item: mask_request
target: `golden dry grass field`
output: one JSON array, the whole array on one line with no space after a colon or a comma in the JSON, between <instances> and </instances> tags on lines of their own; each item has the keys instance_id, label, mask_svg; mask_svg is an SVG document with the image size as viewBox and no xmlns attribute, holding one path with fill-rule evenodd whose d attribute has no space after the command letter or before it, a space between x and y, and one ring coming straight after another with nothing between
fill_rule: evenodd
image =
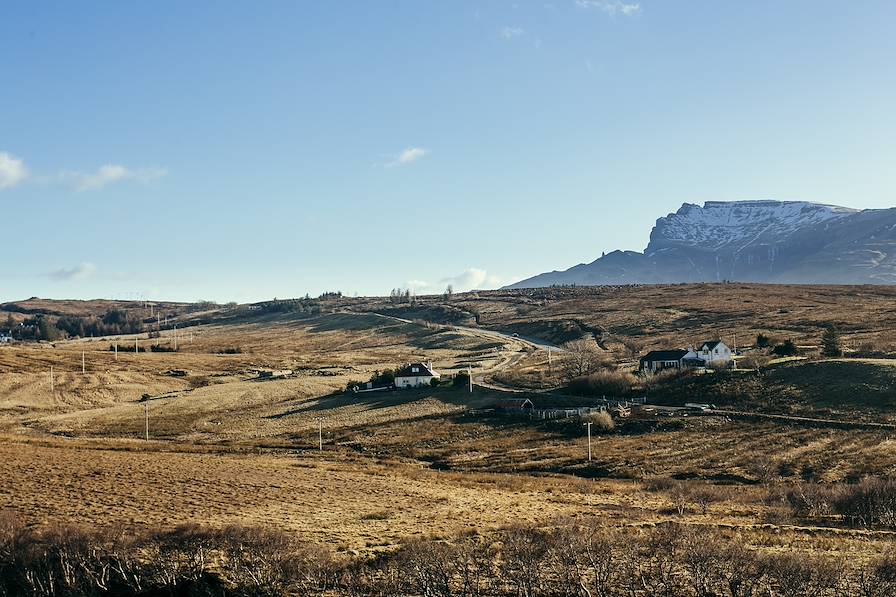
<instances>
[{"instance_id":1,"label":"golden dry grass field","mask_svg":"<svg viewBox=\"0 0 896 597\"><path fill-rule=\"evenodd\" d=\"M615 363L629 365L640 349L736 332L744 344L762 332L814 346L825 323L837 323L848 347L886 339L896 323L893 290L887 288L767 287L736 285L493 292L458 296L436 313L437 299L421 299L413 312L384 300L342 299L317 314L261 313L221 307L192 312L182 305L169 306L172 324L177 323L178 352L126 352L135 335L0 345L0 503L30 523L75 522L92 525L171 526L186 522L275 526L351 553L389 549L409 537L491 529L522 521L546 525L561 517L599 517L611 526L653 524L664 519L734 528L760 541L825 552L875 554L891 541L888 531L851 529L821 520L794 520L772 496L769 483L842 482L896 473L896 431L729 419L723 416L669 418L638 412L593 437L593 461L588 463L585 432L579 420L538 421L501 415L489 409L509 394L492 389L440 388L358 394L342 392L347 383L413 360L430 361L447 375L471 367L476 375L519 382L522 389L549 386L556 380L545 350L526 341L527 336L558 343L581 331L595 335ZM821 363L842 392L876 397L839 410L808 380L819 378L801 362L761 379L770 394L787 394L789 402L769 405L794 413L822 411L826 417L857 417L864 421L889 421L890 359L871 362ZM715 492L709 504L647 487L651 480L671 477ZM27 308L75 314L100 313L111 305L25 301ZM527 395L540 407L575 404L575 398L533 392ZM171 328L152 338L140 333L137 343L174 348ZM263 380L258 371L291 370L292 374ZM731 398L739 408L755 393L750 385L744 394ZM142 440L148 415L150 441ZM508 333L501 338L487 332L488 328ZM317 451L319 428L325 449Z\"/></svg>"}]
</instances>

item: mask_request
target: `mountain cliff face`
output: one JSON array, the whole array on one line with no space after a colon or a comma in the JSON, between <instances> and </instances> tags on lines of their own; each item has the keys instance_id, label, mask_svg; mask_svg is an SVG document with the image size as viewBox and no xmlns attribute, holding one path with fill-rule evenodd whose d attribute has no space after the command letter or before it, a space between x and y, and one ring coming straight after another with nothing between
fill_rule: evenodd
<instances>
[{"instance_id":1,"label":"mountain cliff face","mask_svg":"<svg viewBox=\"0 0 896 597\"><path fill-rule=\"evenodd\" d=\"M861 210L804 202L760 201L734 202L707 202L702 206L686 203L676 212L657 220L644 253L614 251L591 263L577 265L567 270L547 273L513 284L508 288L526 288L556 285L582 285L699 282L728 280L750 282L852 284L896 284L896 209Z\"/></svg>"}]
</instances>

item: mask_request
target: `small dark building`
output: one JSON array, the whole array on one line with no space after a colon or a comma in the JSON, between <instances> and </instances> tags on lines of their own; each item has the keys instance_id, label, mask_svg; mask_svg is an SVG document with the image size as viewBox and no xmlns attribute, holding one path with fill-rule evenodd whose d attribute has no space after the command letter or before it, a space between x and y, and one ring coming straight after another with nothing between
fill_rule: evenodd
<instances>
[{"instance_id":1,"label":"small dark building","mask_svg":"<svg viewBox=\"0 0 896 597\"><path fill-rule=\"evenodd\" d=\"M656 372L666 369L678 369L682 368L682 360L689 351L677 349L665 350L651 351L640 359L639 364L639 370L644 371Z\"/></svg>"}]
</instances>

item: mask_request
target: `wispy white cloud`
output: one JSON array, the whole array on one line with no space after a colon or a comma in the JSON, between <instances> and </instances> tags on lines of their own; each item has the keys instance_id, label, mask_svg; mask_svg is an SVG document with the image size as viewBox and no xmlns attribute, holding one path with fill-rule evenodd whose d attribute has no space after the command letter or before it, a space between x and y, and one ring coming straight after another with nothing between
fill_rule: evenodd
<instances>
[{"instance_id":1,"label":"wispy white cloud","mask_svg":"<svg viewBox=\"0 0 896 597\"><path fill-rule=\"evenodd\" d=\"M113 183L124 181L132 181L145 184L166 176L168 172L163 168L154 168L132 169L116 164L107 164L102 166L95 172L89 173L76 171L64 172L59 177L64 181L72 184L77 191L97 190Z\"/></svg>"},{"instance_id":2,"label":"wispy white cloud","mask_svg":"<svg viewBox=\"0 0 896 597\"><path fill-rule=\"evenodd\" d=\"M27 178L29 173L22 159L19 159L5 152L0 152L0 189L9 188L17 185Z\"/></svg>"},{"instance_id":3,"label":"wispy white cloud","mask_svg":"<svg viewBox=\"0 0 896 597\"><path fill-rule=\"evenodd\" d=\"M620 14L626 16L630 16L641 12L641 7L639 3L624 2L620 0L575 0L575 4L580 7L588 9L595 8L603 11L611 15L615 15Z\"/></svg>"},{"instance_id":4,"label":"wispy white cloud","mask_svg":"<svg viewBox=\"0 0 896 597\"><path fill-rule=\"evenodd\" d=\"M417 147L412 147L406 149L399 154L391 161L386 164L386 167L392 167L406 165L410 164L429 154L429 150Z\"/></svg>"},{"instance_id":5,"label":"wispy white cloud","mask_svg":"<svg viewBox=\"0 0 896 597\"><path fill-rule=\"evenodd\" d=\"M48 277L56 281L60 281L79 280L91 277L97 270L97 266L90 262L83 262L73 267L65 268L60 268L49 273Z\"/></svg>"},{"instance_id":6,"label":"wispy white cloud","mask_svg":"<svg viewBox=\"0 0 896 597\"><path fill-rule=\"evenodd\" d=\"M517 27L505 26L499 30L499 34L502 38L507 40L524 35L526 33L523 28Z\"/></svg>"},{"instance_id":7,"label":"wispy white cloud","mask_svg":"<svg viewBox=\"0 0 896 597\"><path fill-rule=\"evenodd\" d=\"M482 290L495 288L503 284L502 278L489 274L485 269L471 267L456 275L443 278L434 283L422 280L410 280L406 282L406 287L416 294L436 294L441 293L450 285L455 292L464 292L472 290Z\"/></svg>"}]
</instances>

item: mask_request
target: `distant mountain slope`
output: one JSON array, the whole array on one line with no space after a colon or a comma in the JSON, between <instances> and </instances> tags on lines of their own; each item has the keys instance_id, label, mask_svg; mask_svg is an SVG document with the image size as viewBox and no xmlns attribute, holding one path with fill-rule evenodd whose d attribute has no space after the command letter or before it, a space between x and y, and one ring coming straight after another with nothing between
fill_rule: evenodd
<instances>
[{"instance_id":1,"label":"distant mountain slope","mask_svg":"<svg viewBox=\"0 0 896 597\"><path fill-rule=\"evenodd\" d=\"M706 202L703 207L686 203L676 212L657 220L645 252L614 251L590 263L577 265L567 270L546 273L512 284L507 288L527 288L557 285L583 285L697 282L731 280L750 282L857 284L896 284L896 209L860 210L806 202L760 201L732 202Z\"/></svg>"}]
</instances>

